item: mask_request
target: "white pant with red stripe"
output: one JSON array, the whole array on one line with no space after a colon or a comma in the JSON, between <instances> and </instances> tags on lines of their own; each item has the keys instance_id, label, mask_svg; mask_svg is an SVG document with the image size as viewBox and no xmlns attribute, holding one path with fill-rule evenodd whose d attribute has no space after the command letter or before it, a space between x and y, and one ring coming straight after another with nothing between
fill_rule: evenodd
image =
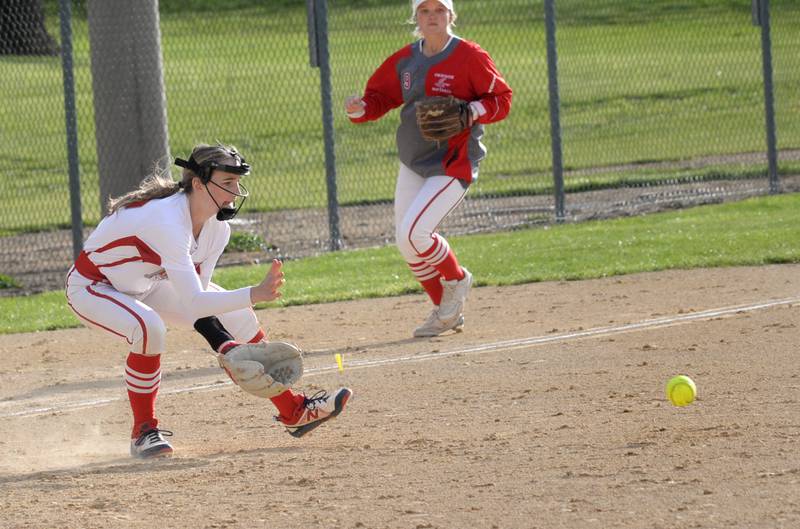
<instances>
[{"instance_id":1,"label":"white pant with red stripe","mask_svg":"<svg viewBox=\"0 0 800 529\"><path fill-rule=\"evenodd\" d=\"M165 352L167 326L192 329L193 325L169 280L159 281L145 296L138 298L120 292L109 284L92 282L73 270L68 277L66 294L69 306L87 327L99 329L126 340L132 352L148 355L157 355ZM256 316L251 308L235 311L217 316L228 332L238 341L247 342L259 332L260 326ZM211 282L207 290L225 290Z\"/></svg>"},{"instance_id":2,"label":"white pant with red stripe","mask_svg":"<svg viewBox=\"0 0 800 529\"><path fill-rule=\"evenodd\" d=\"M467 191L458 179L448 176L423 177L401 163L396 183L394 207L395 217L396 243L405 260L410 263L419 261L419 255L425 253L437 242L433 235L443 221L463 200ZM439 238L446 244L444 238Z\"/></svg>"}]
</instances>

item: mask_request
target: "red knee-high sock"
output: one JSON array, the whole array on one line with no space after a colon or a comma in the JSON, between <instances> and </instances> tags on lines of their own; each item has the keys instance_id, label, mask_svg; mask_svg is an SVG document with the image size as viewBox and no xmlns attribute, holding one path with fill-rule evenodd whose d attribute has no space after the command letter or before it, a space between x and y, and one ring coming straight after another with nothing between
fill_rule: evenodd
<instances>
[{"instance_id":1,"label":"red knee-high sock","mask_svg":"<svg viewBox=\"0 0 800 529\"><path fill-rule=\"evenodd\" d=\"M440 281L440 275L438 271L423 260L412 262L407 262L408 266L415 278L421 285L430 298L434 305L439 305L441 300L443 288Z\"/></svg>"},{"instance_id":2,"label":"red knee-high sock","mask_svg":"<svg viewBox=\"0 0 800 529\"><path fill-rule=\"evenodd\" d=\"M443 287L440 280L441 276L437 274L436 276L430 279L419 281L433 303L436 306L440 305L443 291Z\"/></svg>"},{"instance_id":3,"label":"red knee-high sock","mask_svg":"<svg viewBox=\"0 0 800 529\"><path fill-rule=\"evenodd\" d=\"M126 364L125 375L126 386L133 415L133 423L132 438L138 437L142 431L157 427L158 421L155 415L155 403L161 378L160 355L149 356L131 352L128 356Z\"/></svg>"},{"instance_id":4,"label":"red knee-high sock","mask_svg":"<svg viewBox=\"0 0 800 529\"><path fill-rule=\"evenodd\" d=\"M447 240L437 234L433 234L434 244L427 250L418 256L429 265L437 270L446 281L463 279L465 275L458 261Z\"/></svg>"},{"instance_id":5,"label":"red knee-high sock","mask_svg":"<svg viewBox=\"0 0 800 529\"><path fill-rule=\"evenodd\" d=\"M270 399L278 410L280 415L288 419L292 417L297 409L304 401L304 395L293 393L291 389L287 389L286 391ZM260 328L258 332L248 343L257 343L261 341L266 341L266 333Z\"/></svg>"},{"instance_id":6,"label":"red knee-high sock","mask_svg":"<svg viewBox=\"0 0 800 529\"><path fill-rule=\"evenodd\" d=\"M300 406L304 403L305 397L301 394L294 393L291 389L287 389L286 391L270 399L279 412L280 416L287 419L291 419Z\"/></svg>"},{"instance_id":7,"label":"red knee-high sock","mask_svg":"<svg viewBox=\"0 0 800 529\"><path fill-rule=\"evenodd\" d=\"M446 257L441 263L436 265L435 267L440 273L444 279L448 281L455 280L460 280L464 279L465 275L452 249L449 249Z\"/></svg>"},{"instance_id":8,"label":"red knee-high sock","mask_svg":"<svg viewBox=\"0 0 800 529\"><path fill-rule=\"evenodd\" d=\"M262 330L264 329L259 328L258 332L256 334L253 338L250 339L248 343L257 343L263 341L267 341L266 338L266 333Z\"/></svg>"}]
</instances>

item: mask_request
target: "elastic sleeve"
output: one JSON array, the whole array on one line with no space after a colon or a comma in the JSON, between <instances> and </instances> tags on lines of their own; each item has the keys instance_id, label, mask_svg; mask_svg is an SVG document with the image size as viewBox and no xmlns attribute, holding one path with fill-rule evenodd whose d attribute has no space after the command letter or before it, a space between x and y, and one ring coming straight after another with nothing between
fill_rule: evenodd
<instances>
[{"instance_id":1,"label":"elastic sleeve","mask_svg":"<svg viewBox=\"0 0 800 529\"><path fill-rule=\"evenodd\" d=\"M364 114L358 117L350 117L351 121L355 123L377 120L391 110L403 105L403 98L397 71L397 64L400 58L408 53L404 49L388 58L373 74L368 81L362 99L365 104Z\"/></svg>"},{"instance_id":2,"label":"elastic sleeve","mask_svg":"<svg viewBox=\"0 0 800 529\"><path fill-rule=\"evenodd\" d=\"M479 115L478 122L485 124L496 122L505 118L510 111L512 99L512 90L497 69L493 61L487 52L479 48L472 55L472 65L470 69L470 80L473 89L478 95L478 99L471 103L477 110Z\"/></svg>"},{"instance_id":3,"label":"elastic sleeve","mask_svg":"<svg viewBox=\"0 0 800 529\"><path fill-rule=\"evenodd\" d=\"M186 310L187 318L193 321L205 317L218 315L252 306L250 296L250 287L247 287L229 291L204 291L200 279L194 270L188 271L167 269L167 274Z\"/></svg>"}]
</instances>

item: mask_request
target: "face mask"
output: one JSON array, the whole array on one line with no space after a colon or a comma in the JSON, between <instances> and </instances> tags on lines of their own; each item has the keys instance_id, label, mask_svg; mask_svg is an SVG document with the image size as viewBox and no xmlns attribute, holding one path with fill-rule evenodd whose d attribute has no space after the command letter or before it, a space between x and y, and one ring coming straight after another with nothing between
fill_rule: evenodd
<instances>
[{"instance_id":1,"label":"face mask","mask_svg":"<svg viewBox=\"0 0 800 529\"><path fill-rule=\"evenodd\" d=\"M241 163L238 165L232 165L220 164L214 161L209 161L199 165L192 156L187 160L176 158L174 163L178 166L189 169L199 176L207 191L218 208L218 212L216 218L221 221L226 221L234 218L243 204L249 193L245 187L240 183L240 187L243 192L239 193L234 192L222 187L211 180L211 176L215 170L245 176L250 173L250 167L245 161L236 151L231 152L233 158ZM228 207L220 206L208 189L208 183L210 183L242 199L237 207Z\"/></svg>"},{"instance_id":2,"label":"face mask","mask_svg":"<svg viewBox=\"0 0 800 529\"><path fill-rule=\"evenodd\" d=\"M242 192L241 193L237 193L221 186L213 181L209 180L209 182L204 184L207 191L218 208L218 212L216 216L217 220L224 221L230 220L235 217L238 212L241 208L249 194L248 190L239 182L239 186ZM208 189L208 183L209 183L217 187L242 199L239 203L238 207L232 207L220 206ZM227 168L224 172L231 172Z\"/></svg>"}]
</instances>

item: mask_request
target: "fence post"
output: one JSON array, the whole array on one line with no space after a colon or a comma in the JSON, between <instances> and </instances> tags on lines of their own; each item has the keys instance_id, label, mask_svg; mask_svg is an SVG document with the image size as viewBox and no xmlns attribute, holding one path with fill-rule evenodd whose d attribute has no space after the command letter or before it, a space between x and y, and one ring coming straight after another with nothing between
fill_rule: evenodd
<instances>
[{"instance_id":1,"label":"fence post","mask_svg":"<svg viewBox=\"0 0 800 529\"><path fill-rule=\"evenodd\" d=\"M335 251L342 248L338 204L334 132L332 106L332 89L330 61L328 43L328 23L327 0L307 0L309 33L309 48L311 59L311 67L320 67L320 81L324 145L330 240L330 250Z\"/></svg>"},{"instance_id":2,"label":"fence post","mask_svg":"<svg viewBox=\"0 0 800 529\"><path fill-rule=\"evenodd\" d=\"M88 15L92 81L95 110L96 135L101 209L105 214L107 198L121 195L136 188L145 176L152 173L156 163L160 171L168 172L170 168L165 95L158 6L158 0L104 0L100 1L90 0L88 4Z\"/></svg>"},{"instance_id":3,"label":"fence post","mask_svg":"<svg viewBox=\"0 0 800 529\"><path fill-rule=\"evenodd\" d=\"M551 133L551 143L555 199L555 206L556 222L565 222L565 194L563 172L560 114L560 98L558 82L558 69L556 37L556 17L554 0L544 0L547 49L549 102Z\"/></svg>"},{"instance_id":4,"label":"fence post","mask_svg":"<svg viewBox=\"0 0 800 529\"><path fill-rule=\"evenodd\" d=\"M83 230L81 206L78 147L73 62L71 22L71 0L60 0L60 10L61 52L65 115L66 141L68 164L73 256L76 260L82 250L83 240Z\"/></svg>"},{"instance_id":5,"label":"fence post","mask_svg":"<svg viewBox=\"0 0 800 529\"><path fill-rule=\"evenodd\" d=\"M763 74L767 152L769 172L769 184L770 194L779 193L779 184L777 166L777 145L774 106L773 72L772 63L769 2L770 0L752 0L753 24L761 27L761 41Z\"/></svg>"}]
</instances>

